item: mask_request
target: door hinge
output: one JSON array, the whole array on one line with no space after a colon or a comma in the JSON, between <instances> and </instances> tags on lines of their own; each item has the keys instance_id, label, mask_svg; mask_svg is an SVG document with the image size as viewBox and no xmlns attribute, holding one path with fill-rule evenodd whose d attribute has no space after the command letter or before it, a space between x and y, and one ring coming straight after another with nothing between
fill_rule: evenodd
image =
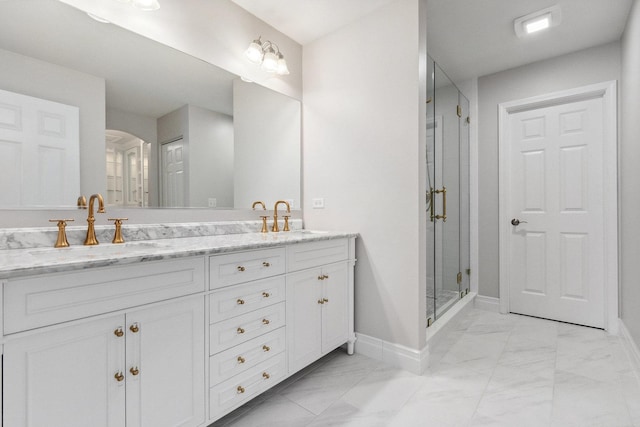
<instances>
[{"instance_id":1,"label":"door hinge","mask_svg":"<svg viewBox=\"0 0 640 427\"><path fill-rule=\"evenodd\" d=\"M433 321L431 317L430 317L428 318L427 319L427 327L430 327L433 323Z\"/></svg>"},{"instance_id":2,"label":"door hinge","mask_svg":"<svg viewBox=\"0 0 640 427\"><path fill-rule=\"evenodd\" d=\"M465 270L466 274L469 275L471 274L471 269L469 268Z\"/></svg>"},{"instance_id":3,"label":"door hinge","mask_svg":"<svg viewBox=\"0 0 640 427\"><path fill-rule=\"evenodd\" d=\"M462 107L459 105L457 105L456 112L457 115L460 119L462 116Z\"/></svg>"},{"instance_id":4,"label":"door hinge","mask_svg":"<svg viewBox=\"0 0 640 427\"><path fill-rule=\"evenodd\" d=\"M457 283L458 285L462 283L462 274L460 271L457 275Z\"/></svg>"},{"instance_id":5,"label":"door hinge","mask_svg":"<svg viewBox=\"0 0 640 427\"><path fill-rule=\"evenodd\" d=\"M428 104L432 102L432 97L428 97L426 101L427 105Z\"/></svg>"},{"instance_id":6,"label":"door hinge","mask_svg":"<svg viewBox=\"0 0 640 427\"><path fill-rule=\"evenodd\" d=\"M470 118L471 117L467 116L466 121L469 125L471 123Z\"/></svg>"}]
</instances>

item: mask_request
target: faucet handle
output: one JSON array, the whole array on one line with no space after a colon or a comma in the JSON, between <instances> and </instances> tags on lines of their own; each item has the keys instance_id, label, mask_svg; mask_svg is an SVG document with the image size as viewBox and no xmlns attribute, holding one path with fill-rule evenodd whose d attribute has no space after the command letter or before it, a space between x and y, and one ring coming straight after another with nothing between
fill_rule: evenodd
<instances>
[{"instance_id":1,"label":"faucet handle","mask_svg":"<svg viewBox=\"0 0 640 427\"><path fill-rule=\"evenodd\" d=\"M49 222L57 222L58 229L58 233L56 242L54 245L55 248L68 247L69 245L67 239L65 230L67 222L71 222L75 219L49 219Z\"/></svg>"},{"instance_id":2,"label":"faucet handle","mask_svg":"<svg viewBox=\"0 0 640 427\"><path fill-rule=\"evenodd\" d=\"M268 231L268 227L267 222L268 216L260 216L260 217L262 220L262 225L261 232L263 233L267 233Z\"/></svg>"},{"instance_id":3,"label":"faucet handle","mask_svg":"<svg viewBox=\"0 0 640 427\"><path fill-rule=\"evenodd\" d=\"M125 242L122 236L121 230L122 222L128 220L128 218L108 218L109 221L114 221L115 226L115 230L114 237L112 241L112 243L116 244L123 243Z\"/></svg>"},{"instance_id":4,"label":"faucet handle","mask_svg":"<svg viewBox=\"0 0 640 427\"><path fill-rule=\"evenodd\" d=\"M287 232L290 231L289 225L289 221L290 215L283 215L284 221L283 232Z\"/></svg>"}]
</instances>

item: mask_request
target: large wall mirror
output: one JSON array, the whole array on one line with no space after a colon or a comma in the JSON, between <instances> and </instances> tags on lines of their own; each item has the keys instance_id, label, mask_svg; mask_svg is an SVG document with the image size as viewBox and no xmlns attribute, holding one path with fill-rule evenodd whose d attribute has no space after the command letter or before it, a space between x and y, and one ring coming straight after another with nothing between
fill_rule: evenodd
<instances>
[{"instance_id":1,"label":"large wall mirror","mask_svg":"<svg viewBox=\"0 0 640 427\"><path fill-rule=\"evenodd\" d=\"M4 159L3 168L13 166L15 174L23 173L21 180L6 180L0 186L0 208L51 206L75 206L77 196L101 192L110 205L128 207L186 207L247 209L255 199L271 204L280 199L290 200L293 208L300 208L300 160L301 102L254 83L242 81L239 77L208 63L111 24L98 22L84 12L55 0L1 0L0 5L0 157ZM31 151L38 153L32 159L21 142L38 140L39 133L73 135L74 126L78 128L67 160L58 148L53 158L40 147L52 145L46 141ZM50 111L34 113L34 135L25 135L22 125L30 122L29 111L32 102L52 102ZM76 107L79 124L63 117L56 110L58 105ZM31 165L31 172L26 176L22 165Z\"/></svg>"}]
</instances>

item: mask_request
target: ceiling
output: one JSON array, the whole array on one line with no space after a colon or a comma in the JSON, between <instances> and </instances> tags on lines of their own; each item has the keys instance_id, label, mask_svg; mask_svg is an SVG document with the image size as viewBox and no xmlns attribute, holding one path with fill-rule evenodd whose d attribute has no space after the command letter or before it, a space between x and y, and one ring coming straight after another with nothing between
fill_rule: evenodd
<instances>
[{"instance_id":1,"label":"ceiling","mask_svg":"<svg viewBox=\"0 0 640 427\"><path fill-rule=\"evenodd\" d=\"M469 78L488 74L618 40L623 32L632 0L427 0L428 30L428 51L454 81L459 82ZM348 24L395 0L231 0L248 11L303 45L307 44ZM562 12L562 23L546 32L533 35L525 39L516 37L513 24L514 19L545 8L556 4L560 5Z\"/></svg>"}]
</instances>

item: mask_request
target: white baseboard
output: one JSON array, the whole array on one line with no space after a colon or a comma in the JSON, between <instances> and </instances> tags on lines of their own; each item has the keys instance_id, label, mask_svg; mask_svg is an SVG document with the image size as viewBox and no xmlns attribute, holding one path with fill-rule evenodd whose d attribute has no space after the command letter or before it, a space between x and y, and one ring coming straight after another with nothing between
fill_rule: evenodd
<instances>
[{"instance_id":1,"label":"white baseboard","mask_svg":"<svg viewBox=\"0 0 640 427\"><path fill-rule=\"evenodd\" d=\"M422 374L428 365L428 351L427 347L420 351L403 346L399 344L390 343L380 339L359 333L356 333L357 338L354 350L358 353L374 359L413 373L418 375Z\"/></svg>"},{"instance_id":2,"label":"white baseboard","mask_svg":"<svg viewBox=\"0 0 640 427\"><path fill-rule=\"evenodd\" d=\"M482 310L494 312L498 313L500 309L500 302L499 298L489 297L487 296L477 295L475 299L474 304L475 308Z\"/></svg>"},{"instance_id":3,"label":"white baseboard","mask_svg":"<svg viewBox=\"0 0 640 427\"><path fill-rule=\"evenodd\" d=\"M638 345L630 334L627 328L622 319L619 319L619 333L618 335L622 341L626 351L636 375L636 376L640 382L640 349Z\"/></svg>"},{"instance_id":4,"label":"white baseboard","mask_svg":"<svg viewBox=\"0 0 640 427\"><path fill-rule=\"evenodd\" d=\"M431 327L427 329L427 345L421 350L417 350L398 344L388 342L377 338L362 334L356 333L355 351L360 354L419 375L423 373L429 365L429 348L437 344L437 338L440 338L447 331L447 326L454 318L463 313L472 306L476 294L470 294L461 301L458 302L440 318Z\"/></svg>"}]
</instances>

